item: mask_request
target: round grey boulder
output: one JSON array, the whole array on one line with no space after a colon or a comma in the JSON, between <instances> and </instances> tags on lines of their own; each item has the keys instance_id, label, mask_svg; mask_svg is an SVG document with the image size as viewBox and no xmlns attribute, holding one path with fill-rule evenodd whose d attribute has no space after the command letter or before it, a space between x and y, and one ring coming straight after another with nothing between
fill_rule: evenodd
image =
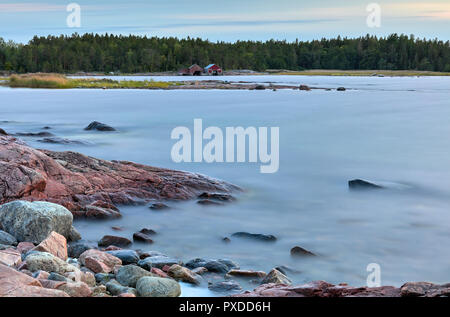
<instances>
[{"instance_id":1,"label":"round grey boulder","mask_svg":"<svg viewBox=\"0 0 450 317\"><path fill-rule=\"evenodd\" d=\"M64 274L70 272L78 272L79 270L74 266L47 252L33 252L26 257L25 260L27 264L27 268L32 272L40 271L45 271L50 273L53 272L60 274Z\"/></svg>"},{"instance_id":2,"label":"round grey boulder","mask_svg":"<svg viewBox=\"0 0 450 317\"><path fill-rule=\"evenodd\" d=\"M181 288L179 284L175 281L171 279L166 278L154 277L143 277L138 280L136 288L139 296L142 297L177 297L181 295Z\"/></svg>"},{"instance_id":3,"label":"round grey boulder","mask_svg":"<svg viewBox=\"0 0 450 317\"><path fill-rule=\"evenodd\" d=\"M35 244L39 244L48 237L51 232L54 231L69 239L72 232L72 228L73 216L71 212L64 207L56 204L45 202L40 202L14 201L0 206L0 227L16 238L20 242L31 242Z\"/></svg>"},{"instance_id":4,"label":"round grey boulder","mask_svg":"<svg viewBox=\"0 0 450 317\"><path fill-rule=\"evenodd\" d=\"M116 275L116 280L122 285L135 288L136 286L137 281L141 278L147 276L154 276L153 274L146 270L142 268L135 265L126 265L121 267L120 267Z\"/></svg>"}]
</instances>

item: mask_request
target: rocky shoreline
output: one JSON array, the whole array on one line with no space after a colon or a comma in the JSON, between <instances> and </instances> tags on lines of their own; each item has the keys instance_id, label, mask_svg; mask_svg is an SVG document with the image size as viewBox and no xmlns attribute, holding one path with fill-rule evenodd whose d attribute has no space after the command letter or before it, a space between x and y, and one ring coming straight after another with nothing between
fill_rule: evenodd
<instances>
[{"instance_id":1,"label":"rocky shoreline","mask_svg":"<svg viewBox=\"0 0 450 317\"><path fill-rule=\"evenodd\" d=\"M133 240L150 245L155 231L144 227L130 237L106 235L96 242L85 241L73 226L73 217L102 218L120 217L119 205L151 203L151 209L163 209L165 200L199 199L199 203L223 204L235 200L230 194L242 190L237 186L201 175L146 166L130 162L101 160L73 152L57 152L33 149L20 140L3 131L0 137L0 297L137 297L176 297L181 295L183 283L205 288L220 296L257 297L328 297L367 296L386 297L425 296L430 297L449 296L450 284L440 285L425 282L407 283L399 288L387 286L377 288L351 287L346 284L333 285L322 281L296 286L292 286L288 270L278 267L266 272L240 269L239 264L229 259L208 259L198 258L185 262L157 251L133 249ZM275 241L275 236L236 231L230 238L259 240L268 243ZM302 257L316 256L311 252L298 246L291 249L291 256ZM253 291L244 291L240 283L241 279L259 286Z\"/></svg>"},{"instance_id":2,"label":"rocky shoreline","mask_svg":"<svg viewBox=\"0 0 450 317\"><path fill-rule=\"evenodd\" d=\"M152 167L125 161L108 161L90 157L74 152L54 152L46 150L38 150L30 147L20 140L12 136L0 135L0 205L18 199L32 201L43 200L59 204L67 208L77 217L99 218L120 217L120 213L116 205L123 205L144 204L151 201L170 200L185 200L195 198L203 193L228 193L241 190L237 186L198 174Z\"/></svg>"},{"instance_id":3,"label":"rocky shoreline","mask_svg":"<svg viewBox=\"0 0 450 317\"><path fill-rule=\"evenodd\" d=\"M0 230L0 297L179 297L182 293L181 283L191 284L198 287L206 287L219 296L248 297L446 297L450 295L450 284L440 285L425 282L407 283L399 288L388 286L371 288L365 287L352 287L345 284L334 285L323 281L317 281L302 285L294 286L280 268L273 269L269 273L240 269L238 264L228 259L193 259L185 263L156 251L145 251L122 248L112 244L129 245L125 237L105 236L95 245L82 239L72 226L72 215L66 208L52 203L16 201L0 206L0 225L10 233ZM253 291L244 291L237 280L246 279L259 286ZM34 227L29 231L31 223L40 224Z\"/></svg>"}]
</instances>

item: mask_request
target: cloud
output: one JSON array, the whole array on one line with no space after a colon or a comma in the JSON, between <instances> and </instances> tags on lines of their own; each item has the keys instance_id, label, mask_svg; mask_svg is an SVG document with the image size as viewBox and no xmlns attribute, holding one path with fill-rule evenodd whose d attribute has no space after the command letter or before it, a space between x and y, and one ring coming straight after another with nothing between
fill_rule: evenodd
<instances>
[{"instance_id":1,"label":"cloud","mask_svg":"<svg viewBox=\"0 0 450 317\"><path fill-rule=\"evenodd\" d=\"M51 12L65 10L67 6L61 5L55 5L43 3L7 3L1 4L0 2L0 13L10 13L33 12Z\"/></svg>"}]
</instances>

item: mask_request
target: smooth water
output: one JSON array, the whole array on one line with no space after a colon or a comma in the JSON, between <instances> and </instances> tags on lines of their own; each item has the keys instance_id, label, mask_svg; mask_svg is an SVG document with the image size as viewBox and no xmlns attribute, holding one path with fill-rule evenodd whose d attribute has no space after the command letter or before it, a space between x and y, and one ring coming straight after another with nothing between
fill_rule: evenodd
<instances>
[{"instance_id":1,"label":"smooth water","mask_svg":"<svg viewBox=\"0 0 450 317\"><path fill-rule=\"evenodd\" d=\"M234 259L242 268L268 271L273 267L283 265L302 272L288 275L296 283L320 279L335 283L346 282L356 286L365 285L368 263L378 263L381 267L382 285L398 285L408 281L450 282L450 77L394 78L350 77L240 76L214 78L234 81L275 82L337 88L341 85L351 89L344 92L318 90L308 91L280 90L276 91L162 90L39 90L0 88L0 122L0 127L9 132L38 132L42 126L52 126L51 132L61 137L89 141L91 145L54 145L36 142L37 138L24 138L31 146L56 150L73 150L100 158L135 161L140 163L202 173L234 183L248 190L235 203L218 207L198 205L194 202L170 203L174 208L166 211L152 211L145 206L121 208L123 219L107 221L77 221L75 225L86 239L97 240L107 233L129 236L144 227L155 229L158 233L152 246L136 245L135 247L157 251L186 260L197 257ZM259 163L173 163L169 152L175 141L170 139L171 130L179 125L193 128L193 118L202 118L204 126L280 127L280 170L274 174L259 174ZM356 178L395 183L392 189L380 191L352 192L348 190L347 181ZM250 242L232 239L231 243L224 243L221 239L237 231L272 234L279 238L275 243ZM114 133L87 132L82 129L94 119L109 124L120 130ZM289 251L296 244L320 255L316 258L292 259ZM124 231L117 233L110 226L122 226ZM154 80L175 80L156 76Z\"/></svg>"}]
</instances>

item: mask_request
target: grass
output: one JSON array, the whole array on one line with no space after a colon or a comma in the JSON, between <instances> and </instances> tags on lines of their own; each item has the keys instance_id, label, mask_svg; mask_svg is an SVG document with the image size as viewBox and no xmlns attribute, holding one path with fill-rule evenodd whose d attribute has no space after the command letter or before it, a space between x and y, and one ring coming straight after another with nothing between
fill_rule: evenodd
<instances>
[{"instance_id":1,"label":"grass","mask_svg":"<svg viewBox=\"0 0 450 317\"><path fill-rule=\"evenodd\" d=\"M272 74L277 75L293 75L316 76L373 76L377 75L398 77L417 76L450 76L450 72L436 72L428 71L400 70L396 71L384 70L324 70L316 70L294 71L277 71L273 70Z\"/></svg>"},{"instance_id":2,"label":"grass","mask_svg":"<svg viewBox=\"0 0 450 317\"><path fill-rule=\"evenodd\" d=\"M118 89L165 89L174 85L181 85L181 83L163 82L159 82L151 80L139 81L130 81L126 80L122 81L117 81L109 79L81 78L83 79L75 78L69 78L63 75L59 74L36 73L36 74L12 75L2 84L14 88L37 88L60 89L87 88Z\"/></svg>"},{"instance_id":3,"label":"grass","mask_svg":"<svg viewBox=\"0 0 450 317\"><path fill-rule=\"evenodd\" d=\"M40 88L54 88L52 89L61 88L70 88L69 80L65 76L57 74L42 74L37 74L12 75L11 75L6 83L11 87Z\"/></svg>"}]
</instances>

